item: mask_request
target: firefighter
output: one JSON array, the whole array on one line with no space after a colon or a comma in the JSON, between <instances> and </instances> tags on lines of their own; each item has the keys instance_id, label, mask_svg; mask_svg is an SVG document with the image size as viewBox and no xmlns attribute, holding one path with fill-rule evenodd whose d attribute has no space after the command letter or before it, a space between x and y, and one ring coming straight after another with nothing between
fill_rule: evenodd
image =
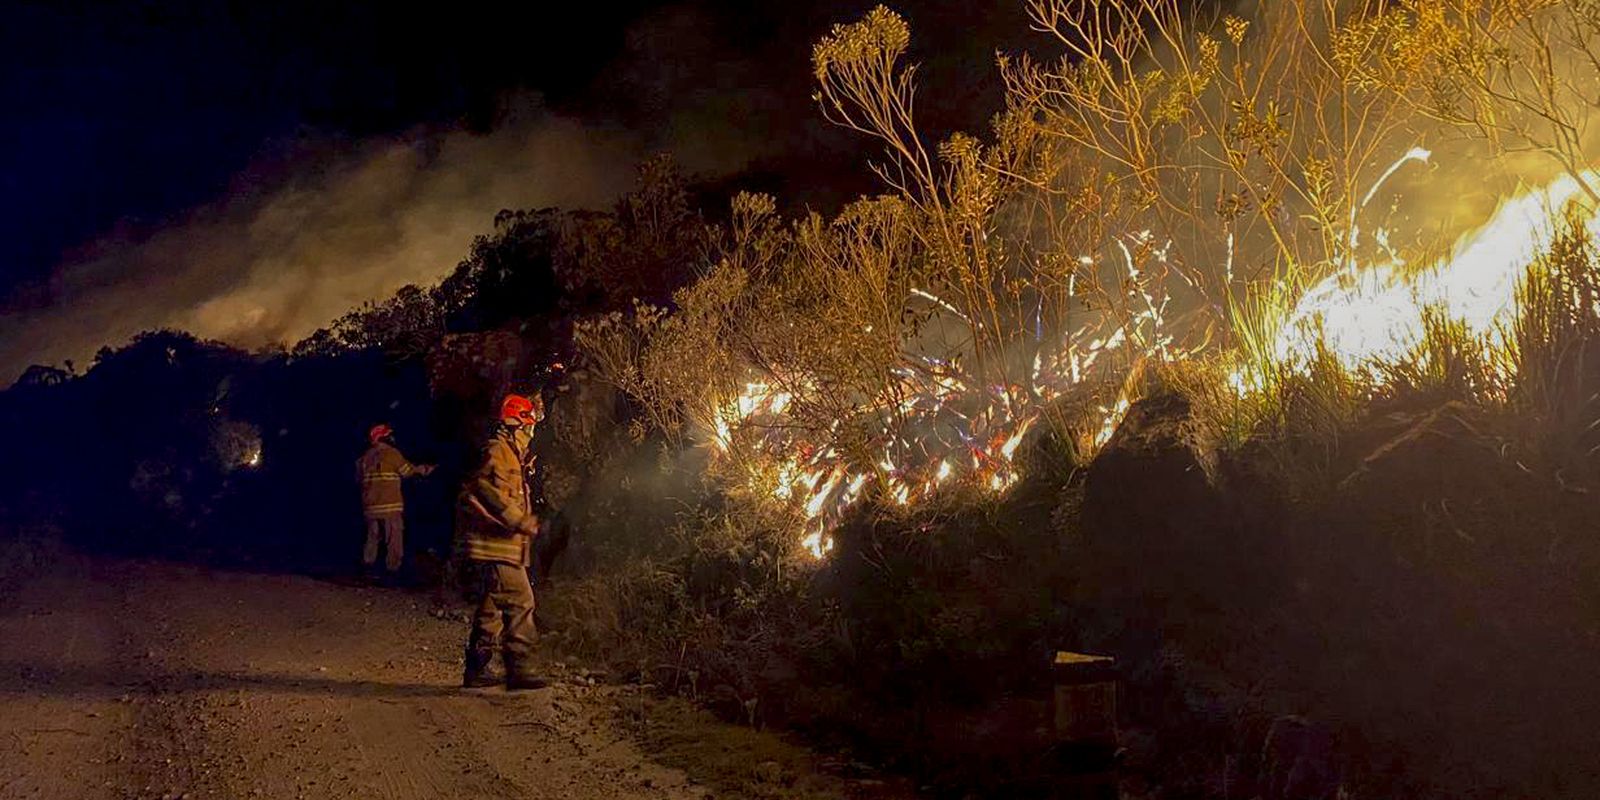
<instances>
[{"instance_id":1,"label":"firefighter","mask_svg":"<svg viewBox=\"0 0 1600 800\"><path fill-rule=\"evenodd\" d=\"M475 606L471 632L466 646L463 687L487 687L501 682L489 669L496 650L501 651L507 689L540 689L549 682L532 671L532 656L536 638L534 618L535 601L527 570L530 564L531 543L538 532L539 521L532 507L532 494L526 475L532 461L531 442L535 428L545 415L542 398L508 394L503 400L499 423L484 448L481 466L465 483L459 496L457 526L466 565L464 580Z\"/></svg>"},{"instance_id":2,"label":"firefighter","mask_svg":"<svg viewBox=\"0 0 1600 800\"><path fill-rule=\"evenodd\" d=\"M393 444L393 430L388 424L376 424L368 432L370 446L356 462L366 526L366 537L362 557L364 572L370 577L374 577L380 543L385 551L384 572L388 580L393 581L398 575L404 553L404 504L401 484L404 478L429 475L436 468L431 465L413 465Z\"/></svg>"}]
</instances>

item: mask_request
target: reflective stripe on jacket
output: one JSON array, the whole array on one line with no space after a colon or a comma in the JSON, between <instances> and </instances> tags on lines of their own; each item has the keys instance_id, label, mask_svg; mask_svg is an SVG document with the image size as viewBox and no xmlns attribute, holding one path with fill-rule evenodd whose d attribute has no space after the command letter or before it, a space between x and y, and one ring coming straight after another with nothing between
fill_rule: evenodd
<instances>
[{"instance_id":1,"label":"reflective stripe on jacket","mask_svg":"<svg viewBox=\"0 0 1600 800\"><path fill-rule=\"evenodd\" d=\"M529 565L529 538L526 529L536 522L532 512L531 493L523 468L521 456L508 431L502 428L487 442L480 467L465 482L458 500L457 527L463 553L468 560L505 563L521 566Z\"/></svg>"},{"instance_id":2,"label":"reflective stripe on jacket","mask_svg":"<svg viewBox=\"0 0 1600 800\"><path fill-rule=\"evenodd\" d=\"M378 442L371 446L357 461L357 470L360 483L363 509L367 518L402 514L404 507L401 480L419 474L418 469L405 458L397 448L385 442Z\"/></svg>"}]
</instances>

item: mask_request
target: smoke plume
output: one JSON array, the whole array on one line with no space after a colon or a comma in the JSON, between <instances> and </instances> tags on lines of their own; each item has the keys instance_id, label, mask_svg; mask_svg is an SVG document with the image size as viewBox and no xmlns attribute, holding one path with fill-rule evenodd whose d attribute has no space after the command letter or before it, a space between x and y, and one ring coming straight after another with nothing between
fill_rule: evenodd
<instances>
[{"instance_id":1,"label":"smoke plume","mask_svg":"<svg viewBox=\"0 0 1600 800\"><path fill-rule=\"evenodd\" d=\"M103 344L116 344L143 330L173 327L247 348L297 340L361 303L384 297L405 284L434 282L454 267L499 209L551 206L595 208L625 190L642 149L625 134L534 111L510 114L489 133L418 131L403 137L343 146L336 142L301 144L276 164L259 164L236 180L225 198L155 231L114 232L78 252L56 271L40 302L6 312L6 335L0 342L0 374L14 376L28 363L84 362Z\"/></svg>"}]
</instances>

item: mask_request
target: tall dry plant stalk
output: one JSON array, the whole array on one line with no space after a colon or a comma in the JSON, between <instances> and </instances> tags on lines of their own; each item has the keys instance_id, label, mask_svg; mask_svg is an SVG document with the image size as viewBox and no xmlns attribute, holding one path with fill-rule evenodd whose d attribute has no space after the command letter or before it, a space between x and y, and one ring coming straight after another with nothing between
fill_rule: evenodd
<instances>
[{"instance_id":1,"label":"tall dry plant stalk","mask_svg":"<svg viewBox=\"0 0 1600 800\"><path fill-rule=\"evenodd\" d=\"M1600 202L1600 190L1585 175L1597 143L1593 121L1600 106L1600 7L1591 0L1405 0L1382 4L1340 33L1340 63L1357 86L1375 93L1388 93L1405 102L1408 110L1451 127L1456 132L1488 143L1494 156L1516 158L1525 154L1547 161L1578 181L1592 201Z\"/></svg>"}]
</instances>

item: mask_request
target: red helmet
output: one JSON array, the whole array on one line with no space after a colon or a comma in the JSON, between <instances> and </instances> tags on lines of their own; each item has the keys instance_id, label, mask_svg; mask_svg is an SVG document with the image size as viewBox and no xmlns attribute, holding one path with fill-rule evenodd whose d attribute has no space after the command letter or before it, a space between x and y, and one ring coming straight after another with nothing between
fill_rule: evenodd
<instances>
[{"instance_id":1,"label":"red helmet","mask_svg":"<svg viewBox=\"0 0 1600 800\"><path fill-rule=\"evenodd\" d=\"M368 433L369 441L374 444L387 437L393 434L393 430L389 425L380 423L371 427Z\"/></svg>"},{"instance_id":2,"label":"red helmet","mask_svg":"<svg viewBox=\"0 0 1600 800\"><path fill-rule=\"evenodd\" d=\"M536 397L532 398L516 394L509 394L503 400L500 416L502 421L508 424L525 425L533 425L538 423L543 415L543 404L541 399Z\"/></svg>"}]
</instances>

